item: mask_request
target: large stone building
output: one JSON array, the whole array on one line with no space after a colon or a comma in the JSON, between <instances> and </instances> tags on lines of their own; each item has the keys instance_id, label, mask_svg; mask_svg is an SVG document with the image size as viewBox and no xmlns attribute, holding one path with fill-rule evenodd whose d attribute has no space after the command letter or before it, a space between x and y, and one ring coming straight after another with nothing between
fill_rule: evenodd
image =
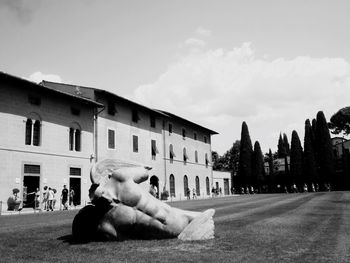
<instances>
[{"instance_id":1,"label":"large stone building","mask_svg":"<svg viewBox=\"0 0 350 263\"><path fill-rule=\"evenodd\" d=\"M5 201L13 188L18 188L23 193L29 193L46 185L61 191L63 184L75 189L77 203L88 201L89 177L89 170L93 162L107 158L113 158L147 164L153 167L149 181L143 184L146 189L151 183L158 188L160 194L166 190L173 199L183 199L187 188L195 190L198 197L209 197L213 180L211 162L211 136L216 132L170 113L149 108L109 92L99 89L44 81L37 84L0 72L0 89L2 98L0 102L1 129L0 154L2 158L0 174L0 200Z\"/></svg>"}]
</instances>

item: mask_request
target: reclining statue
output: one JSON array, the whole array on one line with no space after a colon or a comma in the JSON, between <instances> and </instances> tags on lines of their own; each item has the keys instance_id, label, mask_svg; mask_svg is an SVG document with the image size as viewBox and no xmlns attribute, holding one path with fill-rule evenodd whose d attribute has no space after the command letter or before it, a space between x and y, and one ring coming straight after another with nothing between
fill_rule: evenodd
<instances>
[{"instance_id":1,"label":"reclining statue","mask_svg":"<svg viewBox=\"0 0 350 263\"><path fill-rule=\"evenodd\" d=\"M97 163L92 167L90 176L92 183L89 193L90 199L92 204L81 209L74 219L72 228L73 232L73 237L78 240L89 240L98 238L106 240L118 240L134 238L139 239L156 239L177 237L182 240L199 240L210 239L214 237L214 226L213 217L215 210L211 209L201 212L188 211L172 207L154 197L139 184L147 180L150 167L109 159Z\"/></svg>"}]
</instances>

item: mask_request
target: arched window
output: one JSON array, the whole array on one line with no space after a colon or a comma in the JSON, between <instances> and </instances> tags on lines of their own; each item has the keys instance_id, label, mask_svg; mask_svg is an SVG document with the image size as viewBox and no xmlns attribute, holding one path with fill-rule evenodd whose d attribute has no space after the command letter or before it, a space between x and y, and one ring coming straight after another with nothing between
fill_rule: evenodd
<instances>
[{"instance_id":1,"label":"arched window","mask_svg":"<svg viewBox=\"0 0 350 263\"><path fill-rule=\"evenodd\" d=\"M209 162L208 155L209 154L205 153L205 164L207 168L209 164Z\"/></svg>"},{"instance_id":2,"label":"arched window","mask_svg":"<svg viewBox=\"0 0 350 263\"><path fill-rule=\"evenodd\" d=\"M199 152L195 151L195 162L198 163L198 153Z\"/></svg>"},{"instance_id":3,"label":"arched window","mask_svg":"<svg viewBox=\"0 0 350 263\"><path fill-rule=\"evenodd\" d=\"M170 196L173 197L171 196L175 197L175 179L173 174L171 174L169 179L170 185Z\"/></svg>"},{"instance_id":4,"label":"arched window","mask_svg":"<svg viewBox=\"0 0 350 263\"><path fill-rule=\"evenodd\" d=\"M77 123L73 123L70 125L69 132L69 150L72 151L81 151L81 129L79 124Z\"/></svg>"},{"instance_id":5,"label":"arched window","mask_svg":"<svg viewBox=\"0 0 350 263\"><path fill-rule=\"evenodd\" d=\"M200 183L199 178L197 175L195 179L196 191L196 195L199 196L200 196Z\"/></svg>"},{"instance_id":6,"label":"arched window","mask_svg":"<svg viewBox=\"0 0 350 263\"><path fill-rule=\"evenodd\" d=\"M188 183L188 179L186 175L185 174L183 179L184 185L184 196L187 196Z\"/></svg>"},{"instance_id":7,"label":"arched window","mask_svg":"<svg viewBox=\"0 0 350 263\"><path fill-rule=\"evenodd\" d=\"M25 144L27 145L31 145L32 137L32 121L31 119L27 119L26 124L25 139Z\"/></svg>"},{"instance_id":8,"label":"arched window","mask_svg":"<svg viewBox=\"0 0 350 263\"><path fill-rule=\"evenodd\" d=\"M25 128L25 144L28 145L40 146L41 134L41 119L39 115L35 113L30 113L26 121Z\"/></svg>"},{"instance_id":9,"label":"arched window","mask_svg":"<svg viewBox=\"0 0 350 263\"><path fill-rule=\"evenodd\" d=\"M210 178L206 177L206 189L207 195L210 195L210 184L209 179Z\"/></svg>"}]
</instances>

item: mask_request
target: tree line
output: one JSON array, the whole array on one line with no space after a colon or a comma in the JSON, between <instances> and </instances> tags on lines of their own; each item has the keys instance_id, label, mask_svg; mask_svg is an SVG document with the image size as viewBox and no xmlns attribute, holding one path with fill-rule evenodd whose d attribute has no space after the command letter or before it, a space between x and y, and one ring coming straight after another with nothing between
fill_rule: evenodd
<instances>
[{"instance_id":1,"label":"tree line","mask_svg":"<svg viewBox=\"0 0 350 263\"><path fill-rule=\"evenodd\" d=\"M215 151L212 156L214 170L223 170L231 172L234 189L231 190L238 193L275 192L297 192L314 191L341 190L350 187L346 173L350 171L344 169L340 174L336 172L336 160L334 154L329 128L339 133L345 127L337 123L332 122L332 118L330 123L327 122L323 112L319 111L314 119L305 121L305 130L303 147L297 131L293 130L290 145L286 134L280 134L278 141L278 147L277 152L272 153L271 149L263 156L259 141L255 141L254 148L252 144L247 123L243 121L241 132L241 139L234 142L230 150L220 157Z\"/></svg>"}]
</instances>

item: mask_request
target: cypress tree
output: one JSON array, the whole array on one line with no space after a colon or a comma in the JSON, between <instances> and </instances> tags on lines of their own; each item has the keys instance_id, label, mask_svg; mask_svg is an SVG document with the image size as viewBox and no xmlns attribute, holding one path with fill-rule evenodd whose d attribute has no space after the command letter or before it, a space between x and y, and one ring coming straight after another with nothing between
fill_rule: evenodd
<instances>
[{"instance_id":1,"label":"cypress tree","mask_svg":"<svg viewBox=\"0 0 350 263\"><path fill-rule=\"evenodd\" d=\"M311 124L309 119L308 118L305 122L305 127L304 148L304 157L303 168L304 178L303 182L307 184L309 188L311 187L311 183L315 182L314 183L318 182L318 177L316 163L314 146L313 139L313 132Z\"/></svg>"},{"instance_id":2,"label":"cypress tree","mask_svg":"<svg viewBox=\"0 0 350 263\"><path fill-rule=\"evenodd\" d=\"M252 168L252 176L254 184L254 188L260 189L259 190L260 193L263 185L264 183L265 185L264 174L265 176L264 167L264 161L260 145L258 141L256 141L254 145L254 149L253 156L252 161L253 159Z\"/></svg>"},{"instance_id":3,"label":"cypress tree","mask_svg":"<svg viewBox=\"0 0 350 263\"><path fill-rule=\"evenodd\" d=\"M278 158L284 158L285 154L286 156L286 151L283 139L282 138L281 132L279 138L278 143Z\"/></svg>"},{"instance_id":4,"label":"cypress tree","mask_svg":"<svg viewBox=\"0 0 350 263\"><path fill-rule=\"evenodd\" d=\"M241 138L240 148L239 163L238 171L239 185L241 187L247 187L251 186L252 172L252 156L253 152L252 145L251 141L247 124L244 122L242 123Z\"/></svg>"},{"instance_id":5,"label":"cypress tree","mask_svg":"<svg viewBox=\"0 0 350 263\"><path fill-rule=\"evenodd\" d=\"M303 156L303 151L300 140L298 134L295 130L293 130L292 135L291 141L290 166L290 171L292 182L297 184L298 189L301 189L303 184L302 177L303 168L302 164Z\"/></svg>"},{"instance_id":6,"label":"cypress tree","mask_svg":"<svg viewBox=\"0 0 350 263\"><path fill-rule=\"evenodd\" d=\"M334 161L333 152L330 134L326 120L323 112L319 111L317 114L316 125L316 132L315 134L317 150L317 155L319 167L319 174L320 178L321 188L325 189L325 184L333 183L334 177Z\"/></svg>"},{"instance_id":7,"label":"cypress tree","mask_svg":"<svg viewBox=\"0 0 350 263\"><path fill-rule=\"evenodd\" d=\"M287 135L284 133L283 136L283 142L285 150L286 155L290 155L290 146L289 144Z\"/></svg>"}]
</instances>

